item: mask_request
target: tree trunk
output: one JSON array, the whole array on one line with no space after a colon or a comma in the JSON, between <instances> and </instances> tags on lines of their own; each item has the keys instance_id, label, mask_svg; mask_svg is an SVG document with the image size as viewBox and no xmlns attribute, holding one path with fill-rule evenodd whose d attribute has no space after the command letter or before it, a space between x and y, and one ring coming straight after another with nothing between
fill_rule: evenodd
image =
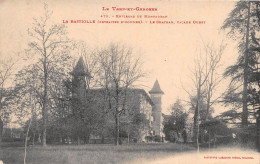
<instances>
[{"instance_id":1,"label":"tree trunk","mask_svg":"<svg viewBox=\"0 0 260 164\"><path fill-rule=\"evenodd\" d=\"M200 101L201 87L201 76L199 79L199 84L197 90L197 100L195 109L194 120L194 138L196 142L197 147L197 151L199 151L199 105Z\"/></svg>"},{"instance_id":2,"label":"tree trunk","mask_svg":"<svg viewBox=\"0 0 260 164\"><path fill-rule=\"evenodd\" d=\"M208 130L208 136L209 148L210 150L210 141L211 143L210 136L210 130Z\"/></svg>"},{"instance_id":3,"label":"tree trunk","mask_svg":"<svg viewBox=\"0 0 260 164\"><path fill-rule=\"evenodd\" d=\"M211 94L211 89L210 86L208 92L207 96L207 100L206 113L204 120L204 122L206 122L208 118L209 114L210 107L211 97L210 98ZM211 85L211 84L210 83L210 85Z\"/></svg>"},{"instance_id":4,"label":"tree trunk","mask_svg":"<svg viewBox=\"0 0 260 164\"><path fill-rule=\"evenodd\" d=\"M248 82L247 84L248 80L248 61L249 53L248 49L249 43L249 31L250 13L250 2L248 2L249 6L248 7L248 18L247 22L246 39L245 52L244 57L245 57L244 74L243 90L242 99L243 103L242 116L242 127L245 133L246 128L247 130L248 124L248 113L247 102L248 88L247 90ZM242 139L242 143L246 143L247 141L247 134L244 134L243 132Z\"/></svg>"},{"instance_id":5,"label":"tree trunk","mask_svg":"<svg viewBox=\"0 0 260 164\"><path fill-rule=\"evenodd\" d=\"M119 144L119 86L116 82L115 86L116 84L116 114L115 118L116 116L115 121L116 121L115 124L116 122L116 126L115 130L116 128L115 141L115 145L118 146Z\"/></svg>"},{"instance_id":6,"label":"tree trunk","mask_svg":"<svg viewBox=\"0 0 260 164\"><path fill-rule=\"evenodd\" d=\"M193 138L194 142L196 142L196 138L198 130L197 128L198 120L198 102L195 103L197 103L195 108L194 119L194 125L193 129L194 133Z\"/></svg>"},{"instance_id":7,"label":"tree trunk","mask_svg":"<svg viewBox=\"0 0 260 164\"><path fill-rule=\"evenodd\" d=\"M42 141L42 145L45 146L46 146L46 122L47 124L46 115L47 115L46 112L47 114L46 109L46 104L47 100L46 102L47 97L47 93L45 93L47 91L44 91L44 96L43 109L42 108L43 112L42 110L43 114L43 126ZM47 88L46 86L45 88Z\"/></svg>"},{"instance_id":8,"label":"tree trunk","mask_svg":"<svg viewBox=\"0 0 260 164\"><path fill-rule=\"evenodd\" d=\"M27 152L27 148L28 136L30 128L32 122L32 118L31 117L29 124L26 134L25 138L25 142L24 155L24 164L26 164L26 158Z\"/></svg>"},{"instance_id":9,"label":"tree trunk","mask_svg":"<svg viewBox=\"0 0 260 164\"><path fill-rule=\"evenodd\" d=\"M32 144L34 147L35 143L35 132L33 132L33 137Z\"/></svg>"},{"instance_id":10,"label":"tree trunk","mask_svg":"<svg viewBox=\"0 0 260 164\"><path fill-rule=\"evenodd\" d=\"M243 98L242 96L243 101L243 105L242 120L242 127L244 128L248 126L248 117L247 100L247 90L248 74L248 61L249 53L248 49L249 43L249 30L250 14L250 4L252 3L248 2L249 3L248 10L248 18L247 23L246 40L246 48L244 56L245 56L244 74L243 91Z\"/></svg>"},{"instance_id":11,"label":"tree trunk","mask_svg":"<svg viewBox=\"0 0 260 164\"><path fill-rule=\"evenodd\" d=\"M43 129L42 144L44 146L46 146L46 129L47 127L46 128L47 120L47 99L48 101L47 92L48 94L47 90L48 88L47 84L48 86L47 80L48 76L47 67L47 58L46 49L44 48L44 55L45 53L43 65L44 69L44 92L42 113L43 115ZM44 47L46 46L42 46Z\"/></svg>"},{"instance_id":12,"label":"tree trunk","mask_svg":"<svg viewBox=\"0 0 260 164\"><path fill-rule=\"evenodd\" d=\"M41 133L38 133L38 137L37 141L38 143L42 143L41 137Z\"/></svg>"},{"instance_id":13,"label":"tree trunk","mask_svg":"<svg viewBox=\"0 0 260 164\"><path fill-rule=\"evenodd\" d=\"M89 144L90 137L89 134L88 135L84 137L84 144Z\"/></svg>"},{"instance_id":14,"label":"tree trunk","mask_svg":"<svg viewBox=\"0 0 260 164\"><path fill-rule=\"evenodd\" d=\"M119 114L117 111L116 118L116 126L115 130L116 128L115 141L115 145L118 146L119 144Z\"/></svg>"},{"instance_id":15,"label":"tree trunk","mask_svg":"<svg viewBox=\"0 0 260 164\"><path fill-rule=\"evenodd\" d=\"M77 145L80 145L80 137L78 135L77 140Z\"/></svg>"},{"instance_id":16,"label":"tree trunk","mask_svg":"<svg viewBox=\"0 0 260 164\"><path fill-rule=\"evenodd\" d=\"M1 118L0 119L0 144L2 142L2 138L3 128L3 122Z\"/></svg>"}]
</instances>

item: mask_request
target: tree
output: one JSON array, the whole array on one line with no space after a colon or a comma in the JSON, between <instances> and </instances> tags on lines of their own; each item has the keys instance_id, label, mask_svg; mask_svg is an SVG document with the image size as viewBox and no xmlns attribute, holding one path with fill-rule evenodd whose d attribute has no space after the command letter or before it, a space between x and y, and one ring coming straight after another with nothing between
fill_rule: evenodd
<instances>
[{"instance_id":1,"label":"tree","mask_svg":"<svg viewBox=\"0 0 260 164\"><path fill-rule=\"evenodd\" d=\"M42 72L39 68L39 63L37 63L26 66L19 71L18 72L15 77L15 89L14 87L15 94L12 99L13 107L15 114L18 119L19 123L23 125L26 119L33 118L31 127L34 133L36 133L38 137L38 141L41 142L42 130L43 130L42 125L43 120L42 119L42 109L44 89L43 90ZM65 115L68 111L67 104L65 109L64 105L61 100L66 99L67 94L65 86L64 81L67 77L66 72L69 68L70 58L64 58L64 60L61 60L48 65L54 69L49 75L50 79L48 84L49 90L48 94L49 98L48 104L52 107L48 110L48 125L50 125L58 120L58 116ZM33 106L35 106L33 111L32 108Z\"/></svg>"},{"instance_id":2,"label":"tree","mask_svg":"<svg viewBox=\"0 0 260 164\"><path fill-rule=\"evenodd\" d=\"M233 39L238 41L238 49L239 55L237 60L235 64L228 67L226 70L224 76L232 78L230 85L233 94L231 96L230 92L227 92L227 96L224 98L233 98L232 102L238 100L242 98L242 104L236 103L235 106L233 105L226 100L224 100L227 105L231 104L233 109L229 113L235 113L233 117L238 118L235 123L242 127L242 143L248 142L249 137L252 133L247 131L256 119L255 115L258 108L259 110L259 103L258 94L260 89L259 80L259 56L260 48L259 43L260 39L258 35L260 28L260 2L256 1L239 1L236 5L227 18L223 24L222 29L228 30L228 36ZM237 113L241 115L241 117L237 117Z\"/></svg>"},{"instance_id":3,"label":"tree","mask_svg":"<svg viewBox=\"0 0 260 164\"><path fill-rule=\"evenodd\" d=\"M230 128L229 129L225 123L217 119L213 119L202 123L200 126L203 132L203 139L209 144L209 148L212 141L214 141L214 147L216 143L219 144L226 144L231 143L233 139L232 136L232 131ZM201 138L199 139L202 139L202 135Z\"/></svg>"},{"instance_id":4,"label":"tree","mask_svg":"<svg viewBox=\"0 0 260 164\"><path fill-rule=\"evenodd\" d=\"M210 46L208 45L205 47L207 56L209 56L209 61L206 61L206 70L209 69L209 73L205 83L206 101L206 112L205 117L202 118L202 119L205 123L208 119L210 114L210 108L217 102L220 97L221 96L216 97L215 92L217 88L222 80L222 77L217 74L218 72L218 68L219 68L222 55L225 48L224 44L220 45L218 49L213 46L214 45Z\"/></svg>"},{"instance_id":5,"label":"tree","mask_svg":"<svg viewBox=\"0 0 260 164\"><path fill-rule=\"evenodd\" d=\"M188 115L184 110L184 109L181 103L180 99L177 99L175 103L171 106L171 115L169 116L165 116L164 123L164 128L163 130L165 134L166 140L168 140L172 142L176 142L178 139L179 138L178 135L183 133L184 129L185 131L186 123Z\"/></svg>"},{"instance_id":6,"label":"tree","mask_svg":"<svg viewBox=\"0 0 260 164\"><path fill-rule=\"evenodd\" d=\"M41 119L41 110L40 110L42 102L42 87L41 82L39 79L39 71L37 71L37 67L34 65L30 65L23 68L19 71L17 73L15 76L15 89L14 87L15 94L14 98L12 100L12 107L15 115L17 119L16 123L20 124L21 126L25 126L26 130L27 132L27 128L31 132L32 130L35 137L36 133L38 137L38 142L41 142L41 133L42 127L38 124L41 124L40 117ZM33 125L28 128L30 126L26 126L29 121ZM27 121L25 120L30 119Z\"/></svg>"},{"instance_id":7,"label":"tree","mask_svg":"<svg viewBox=\"0 0 260 164\"><path fill-rule=\"evenodd\" d=\"M67 132L70 138L79 140L79 142L83 140L86 144L89 141L90 135L99 136L103 129L102 125L104 125L106 111L105 110L105 105L104 101L101 101L104 95L104 89L99 89L95 88L98 80L97 71L99 71L97 61L98 63L96 51L88 51L84 42L79 42L75 44L77 53L81 56L74 68L70 73L71 77L66 80L66 87L69 95L67 99L70 103L71 112L65 117L60 118L67 128Z\"/></svg>"},{"instance_id":8,"label":"tree","mask_svg":"<svg viewBox=\"0 0 260 164\"><path fill-rule=\"evenodd\" d=\"M67 55L69 51L68 46L69 41L66 35L66 26L63 24L59 24L49 25L50 18L52 14L48 9L47 3L44 6L44 16L34 20L33 26L28 31L28 35L33 39L29 43L27 52L31 55L35 55L38 59L39 62L35 65L41 73L39 78L42 79L43 88L42 103L42 108L43 130L42 143L44 147L46 144L46 134L47 116L50 106L49 91L50 93L49 82L51 77L50 74L54 72L56 66L58 66L58 61L65 60L69 57Z\"/></svg>"},{"instance_id":9,"label":"tree","mask_svg":"<svg viewBox=\"0 0 260 164\"><path fill-rule=\"evenodd\" d=\"M113 115L115 122L115 144L119 146L119 134L120 128L119 123L119 119L122 112L125 111L125 105L127 100L127 96L128 88L133 87L135 82L136 82L145 76L145 74L142 70L142 63L140 59L134 57L131 49L126 47L119 44L111 44L108 48L101 51L98 55L98 60L100 64L100 68L101 68L99 72L100 82L99 82L101 87L105 88L105 99L108 105L107 106L108 111Z\"/></svg>"},{"instance_id":10,"label":"tree","mask_svg":"<svg viewBox=\"0 0 260 164\"><path fill-rule=\"evenodd\" d=\"M201 97L200 101L198 102L200 107L199 116L199 122L205 122L205 118L207 117L207 120L211 120L212 118L212 114L214 111L214 109L211 105L209 109L207 108L208 106L207 101L206 92L203 91L204 93ZM190 105L189 112L192 114L194 114L196 110L197 98L196 96L192 96L189 101Z\"/></svg>"},{"instance_id":11,"label":"tree","mask_svg":"<svg viewBox=\"0 0 260 164\"><path fill-rule=\"evenodd\" d=\"M128 137L131 138L129 137L136 139L137 141L141 141L140 129L144 129L142 128L148 125L149 125L149 120L147 119L145 114L144 113L140 113L136 112L138 113L133 113L133 116L128 115L128 117L131 117L131 122L126 126L128 126L127 129ZM126 130L122 125L121 127L121 131L119 132L122 132Z\"/></svg>"},{"instance_id":12,"label":"tree","mask_svg":"<svg viewBox=\"0 0 260 164\"><path fill-rule=\"evenodd\" d=\"M7 58L9 59L1 59L0 62L0 113L1 111L0 120L0 143L2 140L2 135L4 123L7 120L10 113L10 110L8 110L8 106L10 105L10 100L12 99L13 93L13 89L9 87L11 87L12 86L7 86L8 82L12 76L13 70L13 68L15 64L14 60L11 58Z\"/></svg>"},{"instance_id":13,"label":"tree","mask_svg":"<svg viewBox=\"0 0 260 164\"><path fill-rule=\"evenodd\" d=\"M197 143L197 148L199 152L199 120L205 121L208 119L210 112L210 107L215 103L218 98L217 98L213 100L212 99L214 95L215 97L214 92L219 83L220 83L221 79L217 74L217 70L219 66L224 47L222 44L217 48L216 49L214 45L204 45L202 53L200 50L200 53L195 61L195 66L194 71L192 71L193 75L192 79L194 86L196 94L195 99L193 95L188 92L191 99L191 100L195 100L196 102L195 104L191 102L190 103L192 107L193 109L194 107L194 139ZM202 107L201 107L203 100L204 96L206 99L206 108L205 112L206 112L203 118L199 118Z\"/></svg>"},{"instance_id":14,"label":"tree","mask_svg":"<svg viewBox=\"0 0 260 164\"><path fill-rule=\"evenodd\" d=\"M226 69L225 76L231 76L232 80L231 84L237 86L236 92L242 95L242 118L241 116L242 122L242 127L245 128L248 126L248 119L249 113L248 109L249 103L248 105L249 97L249 90L252 85L253 84L249 84L253 75L258 77L259 67L258 69L259 59L259 36L257 39L257 34L260 29L260 12L259 7L260 3L255 1L239 1L231 12L228 17L223 24L222 29L229 29L228 36L238 41L238 49L240 54L237 61L235 65L230 66ZM243 81L243 86L242 92L238 91L241 90L240 81ZM238 82L238 85L234 84Z\"/></svg>"}]
</instances>

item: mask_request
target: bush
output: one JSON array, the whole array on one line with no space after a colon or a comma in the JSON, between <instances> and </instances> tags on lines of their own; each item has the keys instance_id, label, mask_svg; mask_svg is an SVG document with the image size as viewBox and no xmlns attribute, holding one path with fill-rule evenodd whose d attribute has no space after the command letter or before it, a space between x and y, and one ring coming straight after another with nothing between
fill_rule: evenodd
<instances>
[{"instance_id":1,"label":"bush","mask_svg":"<svg viewBox=\"0 0 260 164\"><path fill-rule=\"evenodd\" d=\"M157 142L161 142L161 136L157 135L154 136L154 141Z\"/></svg>"},{"instance_id":2,"label":"bush","mask_svg":"<svg viewBox=\"0 0 260 164\"><path fill-rule=\"evenodd\" d=\"M171 142L176 142L178 140L178 136L176 132L174 131L170 131L168 135L167 140Z\"/></svg>"},{"instance_id":3,"label":"bush","mask_svg":"<svg viewBox=\"0 0 260 164\"><path fill-rule=\"evenodd\" d=\"M157 135L153 136L146 136L145 139L149 142L153 141L154 142L161 142L162 140L161 136Z\"/></svg>"}]
</instances>

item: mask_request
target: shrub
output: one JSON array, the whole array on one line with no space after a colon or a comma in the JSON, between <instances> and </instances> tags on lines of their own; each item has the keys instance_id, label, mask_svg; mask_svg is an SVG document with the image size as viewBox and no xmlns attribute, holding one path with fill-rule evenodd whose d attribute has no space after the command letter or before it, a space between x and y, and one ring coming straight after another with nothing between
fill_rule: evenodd
<instances>
[{"instance_id":1,"label":"shrub","mask_svg":"<svg viewBox=\"0 0 260 164\"><path fill-rule=\"evenodd\" d=\"M154 136L154 141L157 142L161 142L161 136L157 135Z\"/></svg>"}]
</instances>

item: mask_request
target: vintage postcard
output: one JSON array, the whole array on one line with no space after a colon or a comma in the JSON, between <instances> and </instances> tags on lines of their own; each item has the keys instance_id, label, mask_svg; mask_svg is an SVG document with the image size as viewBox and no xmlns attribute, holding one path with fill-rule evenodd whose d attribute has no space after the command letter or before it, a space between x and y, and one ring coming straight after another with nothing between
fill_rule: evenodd
<instances>
[{"instance_id":1,"label":"vintage postcard","mask_svg":"<svg viewBox=\"0 0 260 164\"><path fill-rule=\"evenodd\" d=\"M23 163L62 163L67 164L84 163L130 163L182 163L259 163L260 136L260 67L260 1L185 0L110 0L106 1L88 0L48 0L44 1L22 0L0 0L0 159L0 163L8 164Z\"/></svg>"}]
</instances>

